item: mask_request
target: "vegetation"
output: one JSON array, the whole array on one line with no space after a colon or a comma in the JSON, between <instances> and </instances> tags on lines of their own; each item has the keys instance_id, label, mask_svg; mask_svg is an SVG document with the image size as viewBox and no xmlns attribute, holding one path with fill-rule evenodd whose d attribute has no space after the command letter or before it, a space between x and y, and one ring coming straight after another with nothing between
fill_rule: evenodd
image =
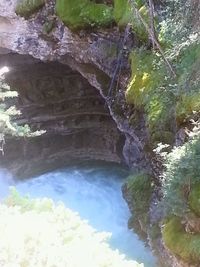
<instances>
[{"instance_id":1,"label":"vegetation","mask_svg":"<svg viewBox=\"0 0 200 267\"><path fill-rule=\"evenodd\" d=\"M185 27L186 19L181 16L187 12L183 13L183 7L179 1L174 1L168 0L167 12L165 9L165 17L155 29L159 29L158 39L163 47L162 52L158 47L154 50L144 46L139 49L133 50L130 56L131 63L132 75L126 93L126 97L127 103L132 104L141 110L144 110L146 115L146 125L149 131L150 141L154 144L161 142L171 144L174 142L174 132L184 121L188 117L192 115L195 111L199 112L199 102L200 74L199 70L200 64L200 46L198 33L191 26ZM189 10L193 9L190 0L189 8ZM180 3L174 6L173 2Z\"/></svg>"},{"instance_id":2,"label":"vegetation","mask_svg":"<svg viewBox=\"0 0 200 267\"><path fill-rule=\"evenodd\" d=\"M200 181L197 182L199 183L195 185L189 195L188 202L188 204L191 210L198 216L200 216Z\"/></svg>"},{"instance_id":3,"label":"vegetation","mask_svg":"<svg viewBox=\"0 0 200 267\"><path fill-rule=\"evenodd\" d=\"M200 234L194 234L186 233L184 228L182 224L181 223L180 218L176 217L172 217L165 225L163 229L163 239L167 247L174 253L185 261L194 264L199 264L200 260Z\"/></svg>"},{"instance_id":4,"label":"vegetation","mask_svg":"<svg viewBox=\"0 0 200 267\"><path fill-rule=\"evenodd\" d=\"M0 223L1 240L0 245L0 261L3 267L13 266L30 267L34 266L43 267L52 267L69 266L78 267L82 266L93 267L134 267L143 265L136 262L127 260L121 255L117 251L113 251L109 246L107 242L109 234L105 233L98 233L84 221L80 219L78 215L65 207L62 203L54 204L52 200L48 199L31 199L27 197L22 197L17 193L15 189L12 189L11 195L6 199L5 203L0 204L0 214L1 218Z\"/></svg>"},{"instance_id":5,"label":"vegetation","mask_svg":"<svg viewBox=\"0 0 200 267\"><path fill-rule=\"evenodd\" d=\"M17 5L15 10L17 15L19 15L23 17L27 18L31 15L38 11L43 5L44 7L45 1L46 0L19 0L18 4Z\"/></svg>"},{"instance_id":6,"label":"vegetation","mask_svg":"<svg viewBox=\"0 0 200 267\"><path fill-rule=\"evenodd\" d=\"M21 136L31 137L40 135L44 133L46 131L37 131L33 132L28 125L21 125L23 126L18 125L12 121L12 118L15 117L20 114L20 110L19 112L15 107L12 102L6 101L18 96L17 92L16 91L12 91L8 85L4 82L4 78L1 74L1 68L0 71L0 152L4 155L5 136Z\"/></svg>"},{"instance_id":7,"label":"vegetation","mask_svg":"<svg viewBox=\"0 0 200 267\"><path fill-rule=\"evenodd\" d=\"M106 26L110 24L113 20L113 11L112 7L110 7L104 4L97 4L92 1L88 0L56 0L56 12L57 14L64 23L69 27L73 29L77 29L89 27L100 26Z\"/></svg>"},{"instance_id":8,"label":"vegetation","mask_svg":"<svg viewBox=\"0 0 200 267\"><path fill-rule=\"evenodd\" d=\"M174 148L172 152L169 153L166 158L166 169L164 173L163 192L164 195L162 205L165 210L165 217L168 218L166 223L164 223L163 232L163 239L167 247L174 253L186 261L192 263L199 263L200 259L200 234L197 227L197 232L193 233L193 231L189 232L186 230L186 226L191 217L193 220L192 225L199 224L197 216L200 216L200 182L199 175L200 169L199 165L200 151L200 136L199 134L193 138L193 139L181 146ZM196 216L193 215L194 212Z\"/></svg>"},{"instance_id":9,"label":"vegetation","mask_svg":"<svg viewBox=\"0 0 200 267\"><path fill-rule=\"evenodd\" d=\"M141 40L146 41L148 37L148 35L142 23L138 18L137 14L136 14L134 9L131 6L130 2L126 0L114 0L114 17L115 21L118 25L120 28L124 28L128 23L131 24L132 29ZM135 2L134 0L135 5L143 19L148 23L149 18L148 13L148 11L145 5L144 6L144 1L140 0L136 0Z\"/></svg>"},{"instance_id":10,"label":"vegetation","mask_svg":"<svg viewBox=\"0 0 200 267\"><path fill-rule=\"evenodd\" d=\"M172 128L169 122L172 120L174 112L173 105L174 99L173 94L169 91L167 87L167 83L169 83L170 77L167 72L164 64L159 55L150 51L143 49L137 49L131 53L131 63L132 77L126 92L126 99L129 104L133 104L140 109L144 109L146 116L147 126L149 130L152 141L159 141L163 138L164 143L172 143L173 139ZM159 131L159 135L155 134Z\"/></svg>"},{"instance_id":11,"label":"vegetation","mask_svg":"<svg viewBox=\"0 0 200 267\"><path fill-rule=\"evenodd\" d=\"M141 174L132 175L128 177L126 184L128 197L134 210L134 214L132 218L130 219L129 223L130 227L133 226L137 231L138 225L139 222L140 228L141 231L141 224L142 226L142 230L145 234L147 231L147 227L149 220L148 212L149 212L150 201L153 190L153 185L150 176L146 174L140 173Z\"/></svg>"},{"instance_id":12,"label":"vegetation","mask_svg":"<svg viewBox=\"0 0 200 267\"><path fill-rule=\"evenodd\" d=\"M10 117L12 115L16 115L17 113L16 109L13 107L8 108L4 102L6 98L12 98L17 96L17 92L13 91L10 91L10 87L3 82L3 78L4 77L0 76L0 131L1 135L4 134L8 134L12 133L13 134L16 132L16 128L11 124Z\"/></svg>"},{"instance_id":13,"label":"vegetation","mask_svg":"<svg viewBox=\"0 0 200 267\"><path fill-rule=\"evenodd\" d=\"M200 136L198 136L181 146L176 148L171 151L168 155L166 159L166 170L164 174L163 192L164 196L163 201L167 216L174 215L181 216L189 210L188 201L189 194L194 188L194 191L191 196L191 203L194 203L194 197L198 192L196 187L200 182L199 178L200 168L199 162L200 156ZM194 206L194 204L191 205Z\"/></svg>"},{"instance_id":14,"label":"vegetation","mask_svg":"<svg viewBox=\"0 0 200 267\"><path fill-rule=\"evenodd\" d=\"M151 17L150 1L140 0L131 1L125 0L116 0L109 2L105 1L77 0L56 0L56 14L65 24L73 30L95 27L106 27L115 22L121 30L129 24L140 41L138 48L134 48L129 56L131 65L131 77L125 95L127 104L134 106L138 113L144 113L146 125L150 145L153 149L160 143L174 145L179 128L187 127L188 117L194 122L193 117L197 118L199 124L200 98L200 69L199 0L171 0L161 1L158 12L159 20L155 15ZM173 253L185 261L196 264L200 263L200 233L189 233L186 228L187 222L186 215L190 213L200 217L200 180L199 176L200 170L200 134L199 133L186 143L179 147L175 147L164 159L165 170L162 176L162 186L163 198L160 206L164 211L162 236L165 244ZM149 221L148 213L153 187L150 176L145 174L138 174L129 177L126 184L129 199L134 209L134 214L129 223L137 229L141 228L146 234ZM17 7L16 13L25 17L29 16L45 3L41 0L22 0ZM156 223L151 228L150 234L153 239L160 235L159 227ZM21 211L32 205L29 200L22 199ZM8 122L7 130L14 126L10 123L8 115L3 123ZM134 124L137 120L130 116L130 121ZM10 113L3 105L3 113ZM156 30L152 33L152 22Z\"/></svg>"}]
</instances>

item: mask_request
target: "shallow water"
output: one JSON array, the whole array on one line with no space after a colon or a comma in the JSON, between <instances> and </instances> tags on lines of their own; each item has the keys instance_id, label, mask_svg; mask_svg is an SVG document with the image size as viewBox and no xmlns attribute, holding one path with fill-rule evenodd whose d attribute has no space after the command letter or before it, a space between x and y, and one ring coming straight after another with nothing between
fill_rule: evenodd
<instances>
[{"instance_id":1,"label":"shallow water","mask_svg":"<svg viewBox=\"0 0 200 267\"><path fill-rule=\"evenodd\" d=\"M56 201L61 201L65 203L67 207L79 213L80 217L87 220L96 230L110 232L112 233L110 244L112 248L117 249L122 253L124 253L128 259L132 259L139 262L143 262L145 267L155 267L155 260L149 249L144 246L143 242L139 240L136 234L135 234L127 228L127 222L130 215L126 202L122 199L121 186L125 177L127 176L127 172L123 169L115 165L87 164L88 165L71 166L64 169L52 172L33 178L15 184L17 190L23 194L28 194L32 197L49 197ZM9 175L0 171L1 192L1 196L5 197L8 192L8 182L11 186L14 183Z\"/></svg>"}]
</instances>

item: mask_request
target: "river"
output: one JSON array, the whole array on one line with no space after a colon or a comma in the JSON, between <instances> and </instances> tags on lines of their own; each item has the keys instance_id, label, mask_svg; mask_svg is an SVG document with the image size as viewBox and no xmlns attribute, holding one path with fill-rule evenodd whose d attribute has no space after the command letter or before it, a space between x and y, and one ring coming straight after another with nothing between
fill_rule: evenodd
<instances>
[{"instance_id":1,"label":"river","mask_svg":"<svg viewBox=\"0 0 200 267\"><path fill-rule=\"evenodd\" d=\"M15 185L18 191L23 194L27 194L33 197L47 197L51 198L55 201L62 201L69 208L79 213L80 217L87 220L97 231L104 231L112 233L110 241L110 246L115 249L126 255L127 259L131 259L144 263L144 267L155 267L155 260L149 248L145 247L143 242L139 240L137 235L127 228L127 224L130 214L127 205L122 196L121 189L124 179L128 173L124 168L111 164L89 163L70 166L66 168L47 173L36 177L21 181L14 182L11 176L6 172L0 170L1 194L1 198L5 197L8 193L8 185Z\"/></svg>"}]
</instances>

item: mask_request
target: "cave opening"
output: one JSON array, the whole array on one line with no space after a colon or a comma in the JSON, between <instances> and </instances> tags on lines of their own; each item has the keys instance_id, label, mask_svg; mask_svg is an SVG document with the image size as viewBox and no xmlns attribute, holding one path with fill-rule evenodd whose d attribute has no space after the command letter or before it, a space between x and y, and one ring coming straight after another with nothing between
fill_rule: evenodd
<instances>
[{"instance_id":1,"label":"cave opening","mask_svg":"<svg viewBox=\"0 0 200 267\"><path fill-rule=\"evenodd\" d=\"M27 138L12 138L6 143L5 150L5 155L0 158L1 165L6 167L17 176L23 177L30 176L63 167L73 162L94 160L118 163L124 163L123 154L122 152L125 140L124 136L117 128L116 124L111 116L104 100L96 88L90 85L88 81L78 72L73 70L67 65L56 62L42 62L29 56L9 53L0 56L1 66L9 66L9 71L5 76L5 80L12 90L16 90L19 96L12 100L21 114L13 119L19 125L29 125L33 131L42 130L47 131L42 136Z\"/></svg>"}]
</instances>

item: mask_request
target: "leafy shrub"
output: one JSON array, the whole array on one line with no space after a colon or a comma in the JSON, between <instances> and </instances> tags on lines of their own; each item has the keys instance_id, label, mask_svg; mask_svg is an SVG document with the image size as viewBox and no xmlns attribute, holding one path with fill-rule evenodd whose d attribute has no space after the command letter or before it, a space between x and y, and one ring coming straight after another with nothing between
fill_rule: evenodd
<instances>
[{"instance_id":1,"label":"leafy shrub","mask_svg":"<svg viewBox=\"0 0 200 267\"><path fill-rule=\"evenodd\" d=\"M86 221L81 220L77 214L68 209L61 203L56 205L52 200L46 199L32 199L22 197L13 189L11 194L4 204L0 204L0 214L1 218L0 223L1 240L0 245L0 259L1 265L5 267L12 266L31 267L35 266L42 267L52 267L69 266L80 267L84 266L91 267L100 267L104 266L115 267L130 267L143 266L143 264L138 264L137 262L124 259L124 256L119 254L117 250L113 251L109 246L107 242L109 234L96 232L92 227L88 225Z\"/></svg>"},{"instance_id":2,"label":"leafy shrub","mask_svg":"<svg viewBox=\"0 0 200 267\"><path fill-rule=\"evenodd\" d=\"M163 190L164 197L163 202L166 211L166 215L176 215L181 216L189 210L188 202L188 198L189 194L200 182L200 175L199 177L200 170L200 166L199 162L200 158L200 136L196 136L193 140L191 140L183 145L184 146L174 148L166 157L166 169L164 173Z\"/></svg>"}]
</instances>

